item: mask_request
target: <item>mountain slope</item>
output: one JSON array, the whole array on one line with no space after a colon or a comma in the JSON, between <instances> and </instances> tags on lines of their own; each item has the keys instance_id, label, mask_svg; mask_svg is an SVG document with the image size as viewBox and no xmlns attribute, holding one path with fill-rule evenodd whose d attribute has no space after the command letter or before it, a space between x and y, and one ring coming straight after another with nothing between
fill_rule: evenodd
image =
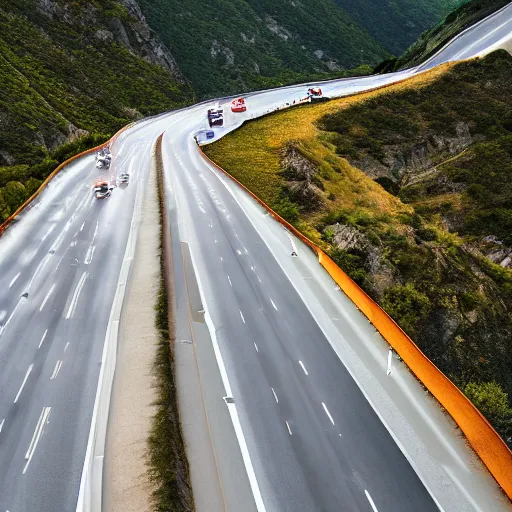
<instances>
[{"instance_id":1,"label":"mountain slope","mask_svg":"<svg viewBox=\"0 0 512 512\"><path fill-rule=\"evenodd\" d=\"M335 0L338 5L348 12L359 25L367 30L375 40L391 53L400 54L428 28L439 22L446 14L466 0L417 0L413 1L407 0Z\"/></svg>"},{"instance_id":2,"label":"mountain slope","mask_svg":"<svg viewBox=\"0 0 512 512\"><path fill-rule=\"evenodd\" d=\"M452 39L456 35L461 32L466 28L478 22L509 3L510 0L470 0L454 10L446 17L442 23L428 30L421 35L415 43L411 45L403 55L396 62L395 69L401 69L411 67L421 63L434 54Z\"/></svg>"},{"instance_id":3,"label":"mountain slope","mask_svg":"<svg viewBox=\"0 0 512 512\"><path fill-rule=\"evenodd\" d=\"M206 2L190 2L183 0L140 0L140 5L150 24L172 50L184 75L191 81L199 96L212 96L305 79L307 74L324 73L354 67L362 63L372 63L386 55L385 50L330 0L303 0L297 3L286 0L214 0Z\"/></svg>"},{"instance_id":4,"label":"mountain slope","mask_svg":"<svg viewBox=\"0 0 512 512\"><path fill-rule=\"evenodd\" d=\"M374 64L390 52L401 53L425 29L438 21L461 0L335 0L214 0L207 2L189 2L185 0L139 0L140 5L150 24L172 50L183 73L191 82L200 97L210 97L311 79L327 79L335 72L351 69L362 64Z\"/></svg>"},{"instance_id":5,"label":"mountain slope","mask_svg":"<svg viewBox=\"0 0 512 512\"><path fill-rule=\"evenodd\" d=\"M434 363L473 400L507 442L512 447L512 213L512 56L501 50L481 60L436 69L388 89L316 105L307 105L255 120L205 149L209 156L316 242L397 321Z\"/></svg>"},{"instance_id":6,"label":"mountain slope","mask_svg":"<svg viewBox=\"0 0 512 512\"><path fill-rule=\"evenodd\" d=\"M0 0L0 221L6 218L34 189L68 152L58 148L88 134L103 134L99 136L92 135L71 147L75 150L105 139L124 125L140 116L156 114L192 100L191 90L175 69L175 63L167 49L153 36L140 13L135 8L129 9L116 0L71 3L58 0L21 0L16 3Z\"/></svg>"}]
</instances>

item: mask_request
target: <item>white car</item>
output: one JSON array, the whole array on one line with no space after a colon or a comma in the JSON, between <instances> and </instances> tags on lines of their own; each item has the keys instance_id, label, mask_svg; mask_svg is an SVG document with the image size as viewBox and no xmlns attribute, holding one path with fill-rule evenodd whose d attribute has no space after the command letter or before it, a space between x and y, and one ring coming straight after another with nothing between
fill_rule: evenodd
<instances>
[{"instance_id":1,"label":"white car","mask_svg":"<svg viewBox=\"0 0 512 512\"><path fill-rule=\"evenodd\" d=\"M107 181L98 181L94 184L93 191L96 198L97 199L104 199L109 198L111 194L114 187Z\"/></svg>"},{"instance_id":2,"label":"white car","mask_svg":"<svg viewBox=\"0 0 512 512\"><path fill-rule=\"evenodd\" d=\"M118 183L121 184L128 184L130 179L130 177L129 173L128 173L124 172L126 173L121 173L118 177Z\"/></svg>"},{"instance_id":3,"label":"white car","mask_svg":"<svg viewBox=\"0 0 512 512\"><path fill-rule=\"evenodd\" d=\"M96 167L100 169L106 167L104 168L108 168L110 165L112 157L109 149L107 148L103 148L97 153L96 158Z\"/></svg>"}]
</instances>

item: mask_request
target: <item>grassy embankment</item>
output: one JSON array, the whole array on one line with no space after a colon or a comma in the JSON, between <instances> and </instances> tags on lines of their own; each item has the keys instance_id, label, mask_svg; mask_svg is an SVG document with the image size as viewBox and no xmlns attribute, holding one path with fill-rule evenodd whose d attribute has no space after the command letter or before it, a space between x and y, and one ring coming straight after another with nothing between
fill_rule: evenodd
<instances>
[{"instance_id":1,"label":"grassy embankment","mask_svg":"<svg viewBox=\"0 0 512 512\"><path fill-rule=\"evenodd\" d=\"M126 27L126 31L136 23L125 8L115 0L98 3L57 3L66 13L65 19L43 14L36 0L21 0L16 3L0 0L0 223L31 195L58 164L78 152L107 140L119 129L140 116L159 113L192 100L190 89L162 66L151 64L118 42L101 38L98 34L109 34L113 24Z\"/></svg>"},{"instance_id":2,"label":"grassy embankment","mask_svg":"<svg viewBox=\"0 0 512 512\"><path fill-rule=\"evenodd\" d=\"M395 319L429 357L479 407L510 446L512 440L512 272L486 258L490 234L503 243L493 244L498 248L511 247L512 217L512 57L499 51L483 61L446 66L389 88L323 104L302 106L254 121L206 149L208 155L318 244ZM429 169L415 169L415 160L409 155L427 151L423 163L430 162ZM458 139L461 124L470 132L469 139ZM460 152L453 140L467 143ZM397 172L397 162L405 166Z\"/></svg>"}]
</instances>

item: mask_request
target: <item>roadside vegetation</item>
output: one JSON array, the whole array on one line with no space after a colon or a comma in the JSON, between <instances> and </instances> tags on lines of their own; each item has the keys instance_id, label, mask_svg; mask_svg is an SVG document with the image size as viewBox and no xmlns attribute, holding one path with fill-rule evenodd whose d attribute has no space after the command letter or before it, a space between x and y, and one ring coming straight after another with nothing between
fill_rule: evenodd
<instances>
[{"instance_id":1,"label":"roadside vegetation","mask_svg":"<svg viewBox=\"0 0 512 512\"><path fill-rule=\"evenodd\" d=\"M395 319L429 357L481 410L508 444L512 445L512 224L512 57L502 50L478 61L445 66L389 88L320 104L302 106L247 123L243 128L205 148L207 154L301 231L325 249L338 264Z\"/></svg>"},{"instance_id":2,"label":"roadside vegetation","mask_svg":"<svg viewBox=\"0 0 512 512\"><path fill-rule=\"evenodd\" d=\"M175 381L174 359L172 346L174 342L174 327L170 317L169 291L167 289L165 275L163 241L160 247L161 277L155 313L155 320L160 336L154 367L158 397L155 403L156 411L148 440L148 460L150 481L154 487L152 498L152 509L156 512L194 512L193 496L189 474L189 469L180 422ZM157 155L157 175L160 212L161 238L163 239L163 194L161 169L163 164Z\"/></svg>"}]
</instances>

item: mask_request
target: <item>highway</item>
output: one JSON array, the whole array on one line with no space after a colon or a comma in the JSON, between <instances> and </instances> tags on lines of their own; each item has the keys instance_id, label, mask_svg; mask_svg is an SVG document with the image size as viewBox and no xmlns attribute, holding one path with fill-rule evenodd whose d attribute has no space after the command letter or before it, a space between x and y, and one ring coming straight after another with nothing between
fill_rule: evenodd
<instances>
[{"instance_id":1,"label":"highway","mask_svg":"<svg viewBox=\"0 0 512 512\"><path fill-rule=\"evenodd\" d=\"M183 230L192 252L195 266L227 371L250 452L255 455L255 470L267 510L292 511L334 511L343 503L348 511L368 511L369 503L365 491L380 498L378 511L407 510L433 511L437 508L414 472L341 362L270 251L235 199L206 165L189 156L194 154L193 142L187 138L177 147L175 138L168 137L164 157L178 206L179 217L185 225Z\"/></svg>"},{"instance_id":2,"label":"highway","mask_svg":"<svg viewBox=\"0 0 512 512\"><path fill-rule=\"evenodd\" d=\"M143 194L149 168L151 150L157 136L165 131L163 149L167 194L177 207L169 209L180 232L171 237L188 243L208 320L208 327L231 388L250 461L249 469L255 476L258 511L355 511L438 510L437 499L407 458L333 348L331 337L303 296L302 285L276 256L270 241L277 227L261 228L230 186L200 157L191 135L206 125L206 110L213 101L142 122L122 134L113 148L114 161L109 173L96 170L93 156L78 160L55 178L34 205L0 238L0 468L0 511L75 511L90 427L106 329L139 193ZM511 5L458 39L431 60L428 66L456 58L470 58L510 36ZM239 126L242 121L303 98L306 84L247 95L248 112L215 133L218 138ZM340 96L398 81L422 70L424 66L394 74L333 81L322 85L325 95ZM110 199L98 202L92 195L92 183L101 176L113 177L124 170L132 174L129 186L115 189ZM458 504L444 510L486 510L462 496ZM344 303L346 315L360 322L356 308ZM320 282L323 276L308 276ZM491 510L509 510L498 505ZM299 261L310 257L299 253Z\"/></svg>"}]
</instances>

